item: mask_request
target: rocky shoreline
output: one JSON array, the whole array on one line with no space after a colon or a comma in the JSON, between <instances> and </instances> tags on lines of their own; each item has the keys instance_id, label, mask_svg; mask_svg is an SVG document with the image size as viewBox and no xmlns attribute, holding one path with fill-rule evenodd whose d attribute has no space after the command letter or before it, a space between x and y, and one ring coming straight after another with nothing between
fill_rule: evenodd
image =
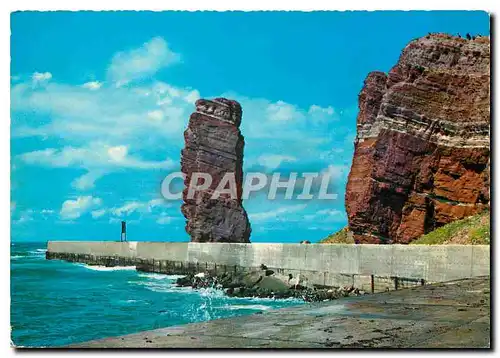
<instances>
[{"instance_id":1,"label":"rocky shoreline","mask_svg":"<svg viewBox=\"0 0 500 358\"><path fill-rule=\"evenodd\" d=\"M316 302L334 300L343 297L350 297L363 295L368 293L352 286L340 287L330 287L318 285L308 285L301 281L299 276L295 278L290 275L286 277L275 274L273 270L269 270L265 266L258 270L244 273L238 272L233 273L226 272L218 276L212 275L207 272L203 272L196 274L189 274L176 280L177 287L191 287L196 290L197 289L212 288L222 290L228 297L249 297L264 298L283 299L292 298L301 299L307 302Z\"/></svg>"}]
</instances>

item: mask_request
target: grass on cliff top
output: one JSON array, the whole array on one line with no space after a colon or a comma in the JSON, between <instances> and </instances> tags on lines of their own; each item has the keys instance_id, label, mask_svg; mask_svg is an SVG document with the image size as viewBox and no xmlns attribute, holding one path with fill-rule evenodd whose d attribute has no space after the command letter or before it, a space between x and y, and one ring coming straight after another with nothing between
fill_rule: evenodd
<instances>
[{"instance_id":1,"label":"grass on cliff top","mask_svg":"<svg viewBox=\"0 0 500 358\"><path fill-rule=\"evenodd\" d=\"M444 245L448 244L453 245L465 245L469 244L476 245L490 245L490 212L486 211L479 214L450 223L422 236L416 240L412 241L409 245ZM319 241L320 244L355 244L354 240L350 234L347 226L339 231Z\"/></svg>"},{"instance_id":2,"label":"grass on cliff top","mask_svg":"<svg viewBox=\"0 0 500 358\"><path fill-rule=\"evenodd\" d=\"M319 242L321 244L355 244L353 237L348 235L348 227L345 227L336 233L330 235Z\"/></svg>"},{"instance_id":3,"label":"grass on cliff top","mask_svg":"<svg viewBox=\"0 0 500 358\"><path fill-rule=\"evenodd\" d=\"M429 233L422 236L416 240L411 242L410 245L442 245L451 244L464 245L468 244L477 245L490 245L490 215L489 211L485 211L485 212L447 224Z\"/></svg>"}]
</instances>

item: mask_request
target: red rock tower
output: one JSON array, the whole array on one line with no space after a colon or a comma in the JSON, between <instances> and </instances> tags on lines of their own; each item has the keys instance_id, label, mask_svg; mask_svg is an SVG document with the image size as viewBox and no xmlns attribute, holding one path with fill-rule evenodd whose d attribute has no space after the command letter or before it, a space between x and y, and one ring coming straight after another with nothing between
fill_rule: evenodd
<instances>
[{"instance_id":1,"label":"red rock tower","mask_svg":"<svg viewBox=\"0 0 500 358\"><path fill-rule=\"evenodd\" d=\"M240 133L239 126L241 122L242 110L238 102L222 98L211 100L200 99L196 103L196 111L191 114L188 126L184 133L185 147L182 151L181 170L186 176L183 197L184 202L181 209L186 219L186 230L193 242L229 242L248 243L251 230L247 214L242 205L242 194L244 137ZM188 187L193 173L205 173L210 174L212 181L210 187L205 190L195 191L192 198L188 198ZM226 173L234 174L236 186L236 197L223 193L218 199L212 199L212 194Z\"/></svg>"}]
</instances>

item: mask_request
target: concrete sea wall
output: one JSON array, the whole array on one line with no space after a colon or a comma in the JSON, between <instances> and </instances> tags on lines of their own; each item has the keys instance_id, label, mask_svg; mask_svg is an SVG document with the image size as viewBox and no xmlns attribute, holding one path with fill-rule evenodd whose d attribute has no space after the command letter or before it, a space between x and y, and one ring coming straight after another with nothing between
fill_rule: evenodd
<instances>
[{"instance_id":1,"label":"concrete sea wall","mask_svg":"<svg viewBox=\"0 0 500 358\"><path fill-rule=\"evenodd\" d=\"M490 246L478 245L366 245L318 244L250 244L171 242L99 242L49 241L46 257L50 259L59 259L96 265L116 266L133 265L143 271L176 274L197 273L205 270L217 274L227 271L251 270L263 264L277 273L284 275L300 275L301 279L317 285L332 286L352 285L361 289L378 291L431 282L440 282L471 277L489 275L490 271Z\"/></svg>"}]
</instances>

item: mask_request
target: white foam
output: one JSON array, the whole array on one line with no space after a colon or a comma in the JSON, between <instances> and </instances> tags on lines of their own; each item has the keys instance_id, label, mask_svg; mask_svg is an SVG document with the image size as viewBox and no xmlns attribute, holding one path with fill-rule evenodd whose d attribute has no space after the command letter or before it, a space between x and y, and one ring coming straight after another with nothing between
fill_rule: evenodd
<instances>
[{"instance_id":1,"label":"white foam","mask_svg":"<svg viewBox=\"0 0 500 358\"><path fill-rule=\"evenodd\" d=\"M198 289L198 294L199 292L200 296L207 297L226 297L223 291L212 288L200 288L202 289Z\"/></svg>"},{"instance_id":2,"label":"white foam","mask_svg":"<svg viewBox=\"0 0 500 358\"><path fill-rule=\"evenodd\" d=\"M45 255L46 250L44 249L37 249L34 251L28 251L28 254L31 255L37 256L41 256Z\"/></svg>"},{"instance_id":3,"label":"white foam","mask_svg":"<svg viewBox=\"0 0 500 358\"><path fill-rule=\"evenodd\" d=\"M270 310L273 308L265 305L260 305L256 304L254 305L226 305L222 307L215 307L217 308L221 308L231 310L239 310L243 309L250 310Z\"/></svg>"},{"instance_id":4,"label":"white foam","mask_svg":"<svg viewBox=\"0 0 500 358\"><path fill-rule=\"evenodd\" d=\"M190 292L194 292L191 287L178 287L174 285L174 282L168 279L168 275L151 274L141 273L140 272L139 277L148 278L148 280L128 281L129 284L137 285L142 286L151 291L156 292L166 293L179 292L184 292L188 293Z\"/></svg>"},{"instance_id":5,"label":"white foam","mask_svg":"<svg viewBox=\"0 0 500 358\"><path fill-rule=\"evenodd\" d=\"M138 276L141 277L156 280L163 280L167 279L166 275L159 274L153 273L139 273Z\"/></svg>"},{"instance_id":6,"label":"white foam","mask_svg":"<svg viewBox=\"0 0 500 358\"><path fill-rule=\"evenodd\" d=\"M170 284L160 284L156 282L144 282L140 283L139 281L139 284L144 286L147 289L154 292L165 293L172 293L177 292L177 293L181 292L186 293L195 293L195 291L190 287L181 287L173 286Z\"/></svg>"},{"instance_id":7,"label":"white foam","mask_svg":"<svg viewBox=\"0 0 500 358\"><path fill-rule=\"evenodd\" d=\"M134 266L118 266L110 267L93 265L79 264L78 265L86 268L91 270L98 271L112 271L131 270L136 270L136 267Z\"/></svg>"},{"instance_id":8,"label":"white foam","mask_svg":"<svg viewBox=\"0 0 500 358\"><path fill-rule=\"evenodd\" d=\"M177 280L177 279L185 277L185 275L163 275L166 277L171 280Z\"/></svg>"},{"instance_id":9,"label":"white foam","mask_svg":"<svg viewBox=\"0 0 500 358\"><path fill-rule=\"evenodd\" d=\"M154 273L139 273L138 276L140 277L147 278L155 280L176 280L179 278L186 277L183 275L170 275Z\"/></svg>"}]
</instances>

